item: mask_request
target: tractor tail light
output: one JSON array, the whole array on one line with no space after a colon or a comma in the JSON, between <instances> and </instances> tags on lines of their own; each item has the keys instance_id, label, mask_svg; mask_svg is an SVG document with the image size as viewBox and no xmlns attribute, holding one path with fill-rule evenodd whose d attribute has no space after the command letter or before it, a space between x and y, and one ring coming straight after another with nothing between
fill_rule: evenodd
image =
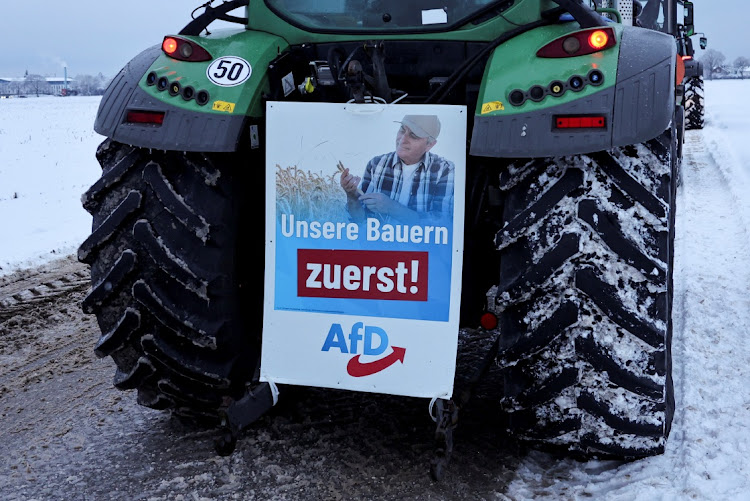
<instances>
[{"instance_id":1,"label":"tractor tail light","mask_svg":"<svg viewBox=\"0 0 750 501\"><path fill-rule=\"evenodd\" d=\"M162 126L165 116L165 112L145 111L130 110L127 113L125 122L133 124L152 125Z\"/></svg>"},{"instance_id":2,"label":"tractor tail light","mask_svg":"<svg viewBox=\"0 0 750 501\"><path fill-rule=\"evenodd\" d=\"M195 62L206 61L213 59L206 49L189 40L183 38L171 36L168 36L163 39L162 49L166 55L175 59L183 61Z\"/></svg>"},{"instance_id":3,"label":"tractor tail light","mask_svg":"<svg viewBox=\"0 0 750 501\"><path fill-rule=\"evenodd\" d=\"M168 55L173 56L177 49L177 43L176 39L169 37L165 37L162 46L163 51Z\"/></svg>"},{"instance_id":4,"label":"tractor tail light","mask_svg":"<svg viewBox=\"0 0 750 501\"><path fill-rule=\"evenodd\" d=\"M589 129L606 128L606 121L604 116L555 116L555 129Z\"/></svg>"},{"instance_id":5,"label":"tractor tail light","mask_svg":"<svg viewBox=\"0 0 750 501\"><path fill-rule=\"evenodd\" d=\"M547 44L537 51L536 56L546 58L558 58L580 56L594 53L616 46L616 39L614 29L610 27L587 29L570 33L562 37L560 37Z\"/></svg>"},{"instance_id":6,"label":"tractor tail light","mask_svg":"<svg viewBox=\"0 0 750 501\"><path fill-rule=\"evenodd\" d=\"M485 312L481 317L480 324L484 329L488 330L492 330L496 328L498 324L498 319L493 313L489 312Z\"/></svg>"},{"instance_id":7,"label":"tractor tail light","mask_svg":"<svg viewBox=\"0 0 750 501\"><path fill-rule=\"evenodd\" d=\"M588 40L589 47L597 51L602 49L608 45L609 41L609 37L608 33L604 30L596 30L589 35Z\"/></svg>"}]
</instances>

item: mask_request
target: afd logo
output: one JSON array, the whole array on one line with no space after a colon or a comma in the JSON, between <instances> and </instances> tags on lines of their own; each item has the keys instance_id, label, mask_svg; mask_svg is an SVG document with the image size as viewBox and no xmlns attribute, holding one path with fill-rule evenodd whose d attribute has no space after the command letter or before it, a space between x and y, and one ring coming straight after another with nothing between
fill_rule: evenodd
<instances>
[{"instance_id":1,"label":"afd logo","mask_svg":"<svg viewBox=\"0 0 750 501\"><path fill-rule=\"evenodd\" d=\"M347 363L347 372L350 376L357 377L368 376L383 371L398 361L404 364L405 348L393 347L391 353L382 358L364 363L360 362L360 355L377 356L382 355L387 349L389 345L388 335L384 329L374 326L366 326L361 322L356 322L352 326L347 336L341 324L332 324L321 351L329 351L337 348L343 354L357 354Z\"/></svg>"}]
</instances>

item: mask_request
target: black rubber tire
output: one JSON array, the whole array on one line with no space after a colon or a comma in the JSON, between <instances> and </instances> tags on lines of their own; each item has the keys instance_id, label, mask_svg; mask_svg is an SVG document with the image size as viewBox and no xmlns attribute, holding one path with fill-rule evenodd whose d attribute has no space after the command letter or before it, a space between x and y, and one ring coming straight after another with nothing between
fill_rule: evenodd
<instances>
[{"instance_id":1,"label":"black rubber tire","mask_svg":"<svg viewBox=\"0 0 750 501\"><path fill-rule=\"evenodd\" d=\"M684 96L685 118L685 126L687 130L694 130L703 129L704 125L704 117L705 113L704 104L704 91L703 78L700 76L695 76L687 79L685 86Z\"/></svg>"},{"instance_id":2,"label":"black rubber tire","mask_svg":"<svg viewBox=\"0 0 750 501\"><path fill-rule=\"evenodd\" d=\"M500 276L494 308L499 318L501 345L498 361L505 385L502 401L507 429L521 442L536 448L557 450L583 458L637 458L663 452L675 408L671 372L671 336L672 280L677 158L677 133L676 126L646 143L593 154L550 159L513 160L500 174L500 189L504 191L504 227L497 233L496 243L500 251Z\"/></svg>"},{"instance_id":3,"label":"black rubber tire","mask_svg":"<svg viewBox=\"0 0 750 501\"><path fill-rule=\"evenodd\" d=\"M675 173L674 177L675 181L675 187L678 188L682 185L683 178L682 167L682 163L686 126L685 122L686 122L685 110L683 106L675 106L675 117L676 150Z\"/></svg>"},{"instance_id":4,"label":"black rubber tire","mask_svg":"<svg viewBox=\"0 0 750 501\"><path fill-rule=\"evenodd\" d=\"M84 312L96 314L102 334L94 350L99 357L111 356L117 367L113 385L122 390L137 389L139 404L156 409L168 409L180 417L217 425L224 407L243 394L246 384L252 379L259 362L260 338L247 333L253 332L251 322L262 318L262 304L247 301L245 282L254 279L242 265L249 259L238 238L247 209L241 205L239 171L235 155L167 152L136 148L107 139L99 147L96 155L103 169L102 177L83 195L82 204L93 216L93 234L79 247L78 259L91 266L92 290L83 303ZM263 225L256 220L254 227L244 226L256 237L252 240L263 242Z\"/></svg>"}]
</instances>

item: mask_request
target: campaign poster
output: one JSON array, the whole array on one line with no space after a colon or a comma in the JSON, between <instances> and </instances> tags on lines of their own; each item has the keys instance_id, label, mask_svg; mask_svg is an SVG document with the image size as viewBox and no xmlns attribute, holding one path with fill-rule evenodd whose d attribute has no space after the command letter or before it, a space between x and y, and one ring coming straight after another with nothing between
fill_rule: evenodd
<instances>
[{"instance_id":1,"label":"campaign poster","mask_svg":"<svg viewBox=\"0 0 750 501\"><path fill-rule=\"evenodd\" d=\"M464 106L440 105L268 102L266 112L266 234L264 322L261 368L262 381L422 397L448 398L452 395L458 335L463 237L467 110Z\"/></svg>"}]
</instances>

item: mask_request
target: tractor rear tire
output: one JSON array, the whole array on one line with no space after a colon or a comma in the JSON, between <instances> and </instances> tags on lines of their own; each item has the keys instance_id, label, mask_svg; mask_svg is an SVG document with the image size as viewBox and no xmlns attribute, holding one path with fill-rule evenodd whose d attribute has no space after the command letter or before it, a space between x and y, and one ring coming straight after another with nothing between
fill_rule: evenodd
<instances>
[{"instance_id":1,"label":"tractor rear tire","mask_svg":"<svg viewBox=\"0 0 750 501\"><path fill-rule=\"evenodd\" d=\"M704 116L705 112L704 105L704 91L703 78L698 76L688 78L685 85L685 97L684 101L685 105L685 126L687 130L696 130L703 129L704 125Z\"/></svg>"},{"instance_id":2,"label":"tractor rear tire","mask_svg":"<svg viewBox=\"0 0 750 501\"><path fill-rule=\"evenodd\" d=\"M593 154L568 157L511 161L500 173L500 189L504 192L503 227L497 234L495 243L500 251L500 278L493 308L498 316L501 346L497 361L504 380L502 403L507 430L521 442L536 448L551 449L584 458L610 458L631 459L663 452L674 412L673 384L671 375L672 283L676 173L678 166L676 124L652 141Z\"/></svg>"},{"instance_id":3,"label":"tractor rear tire","mask_svg":"<svg viewBox=\"0 0 750 501\"><path fill-rule=\"evenodd\" d=\"M222 411L232 399L241 397L259 362L260 340L251 336L247 318L261 319L261 312L247 311L245 282L252 279L243 266L249 252L242 248L238 234L246 211L238 194L240 184L234 155L168 152L137 148L106 139L96 153L103 170L102 177L83 195L83 206L93 215L93 234L79 247L78 259L91 267L92 290L82 303L84 311L96 315L102 334L94 350L99 357L111 356L117 367L113 385L122 390L137 389L139 405L170 411L180 417L210 425L218 424Z\"/></svg>"}]
</instances>

